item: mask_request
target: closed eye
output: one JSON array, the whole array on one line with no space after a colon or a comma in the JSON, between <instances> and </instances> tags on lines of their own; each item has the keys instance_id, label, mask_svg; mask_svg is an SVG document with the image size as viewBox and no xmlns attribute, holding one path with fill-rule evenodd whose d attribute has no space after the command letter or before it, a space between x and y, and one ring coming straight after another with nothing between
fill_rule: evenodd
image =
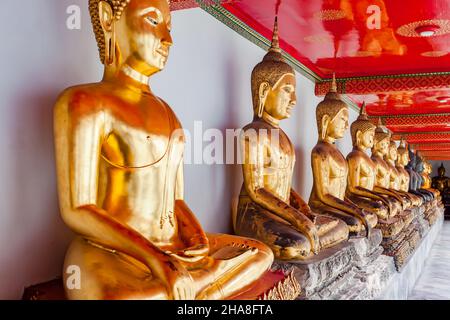
<instances>
[{"instance_id":1,"label":"closed eye","mask_svg":"<svg viewBox=\"0 0 450 320\"><path fill-rule=\"evenodd\" d=\"M150 17L147 17L147 19L150 23L151 24L154 26L157 26L158 25L158 21L154 18Z\"/></svg>"}]
</instances>

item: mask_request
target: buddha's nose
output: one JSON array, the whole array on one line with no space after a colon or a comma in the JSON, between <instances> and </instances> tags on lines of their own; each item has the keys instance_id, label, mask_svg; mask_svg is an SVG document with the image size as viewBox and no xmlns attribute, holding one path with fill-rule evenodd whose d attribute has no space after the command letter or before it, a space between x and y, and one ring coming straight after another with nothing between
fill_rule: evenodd
<instances>
[{"instance_id":1,"label":"buddha's nose","mask_svg":"<svg viewBox=\"0 0 450 320\"><path fill-rule=\"evenodd\" d=\"M173 44L173 40L169 30L166 30L163 35L161 39L161 43L168 48L172 46Z\"/></svg>"}]
</instances>

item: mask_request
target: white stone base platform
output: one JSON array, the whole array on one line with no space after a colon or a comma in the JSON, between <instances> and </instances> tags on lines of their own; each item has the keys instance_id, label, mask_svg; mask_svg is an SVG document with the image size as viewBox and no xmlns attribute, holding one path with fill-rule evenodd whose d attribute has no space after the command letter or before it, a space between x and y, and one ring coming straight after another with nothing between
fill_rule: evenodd
<instances>
[{"instance_id":1,"label":"white stone base platform","mask_svg":"<svg viewBox=\"0 0 450 320\"><path fill-rule=\"evenodd\" d=\"M381 255L382 249L379 245L381 241L381 232L375 233L370 240L365 238L355 238L346 243L326 251L308 261L299 262L295 261L277 261L274 266L286 270L294 270L294 273L302 288L302 295L297 299L314 300L406 300L411 293L414 286L420 275L430 253L431 248L442 228L444 219L442 213L435 223L426 233L400 272L396 270L393 257Z\"/></svg>"},{"instance_id":2,"label":"white stone base platform","mask_svg":"<svg viewBox=\"0 0 450 320\"><path fill-rule=\"evenodd\" d=\"M379 296L375 297L375 299L384 300L406 300L411 293L417 280L418 279L429 256L432 247L442 229L444 218L445 217L441 214L437 219L433 226L429 230L426 235L422 238L421 242L409 260L400 272L393 275L392 279L388 283L386 287Z\"/></svg>"}]
</instances>

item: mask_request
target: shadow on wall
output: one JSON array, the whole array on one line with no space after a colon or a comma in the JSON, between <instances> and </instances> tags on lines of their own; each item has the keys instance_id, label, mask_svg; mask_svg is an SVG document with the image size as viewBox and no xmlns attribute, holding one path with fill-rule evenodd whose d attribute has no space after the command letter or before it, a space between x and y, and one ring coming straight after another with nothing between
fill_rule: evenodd
<instances>
[{"instance_id":1,"label":"shadow on wall","mask_svg":"<svg viewBox=\"0 0 450 320\"><path fill-rule=\"evenodd\" d=\"M58 95L64 88L74 84L99 79L96 56L96 48L92 46L90 19L83 10L83 19L82 30L69 31L65 26L67 5L78 4L87 11L86 0L38 1L25 0L26 4L7 0L6 6L10 12L20 11L24 19L13 17L0 20L10 26L6 29L15 31L13 35L5 34L8 45L0 54L0 59L9 62L1 69L7 76L7 81L1 81L3 91L2 116L0 120L8 147L1 156L6 164L2 171L2 180L7 183L0 190L6 198L5 204L2 208L0 241L3 245L0 254L0 299L17 299L21 297L24 287L52 279L60 275L65 252L72 235L60 217L57 195L53 137L53 107Z\"/></svg>"},{"instance_id":2,"label":"shadow on wall","mask_svg":"<svg viewBox=\"0 0 450 320\"><path fill-rule=\"evenodd\" d=\"M19 97L17 101L14 124L16 125L12 143L16 148L13 164L14 188L12 195L10 213L14 215L10 222L10 230L16 234L14 247L15 251L10 254L7 265L2 265L2 286L13 288L5 298L18 298L23 287L40 282L49 280L60 274L65 250L72 235L61 220L59 213L54 165L53 128L53 114L52 109L57 93L53 90L47 94L40 91Z\"/></svg>"}]
</instances>

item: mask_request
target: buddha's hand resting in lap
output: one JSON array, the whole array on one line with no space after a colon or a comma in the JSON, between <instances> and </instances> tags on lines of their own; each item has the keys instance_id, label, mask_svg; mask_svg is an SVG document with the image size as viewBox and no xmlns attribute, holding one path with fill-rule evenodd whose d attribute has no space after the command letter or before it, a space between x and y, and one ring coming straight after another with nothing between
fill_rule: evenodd
<instances>
[{"instance_id":1,"label":"buddha's hand resting in lap","mask_svg":"<svg viewBox=\"0 0 450 320\"><path fill-rule=\"evenodd\" d=\"M200 244L195 246L183 249L176 252L166 252L170 255L175 258L185 262L196 262L206 257L209 251L209 245L207 244Z\"/></svg>"},{"instance_id":2,"label":"buddha's hand resting in lap","mask_svg":"<svg viewBox=\"0 0 450 320\"><path fill-rule=\"evenodd\" d=\"M206 257L209 252L209 241L206 235L202 234L194 236L190 238L187 244L186 243L187 247L176 251L177 252L166 252L170 255L182 261L187 262L195 262L200 260Z\"/></svg>"},{"instance_id":3,"label":"buddha's hand resting in lap","mask_svg":"<svg viewBox=\"0 0 450 320\"><path fill-rule=\"evenodd\" d=\"M172 258L169 263L169 267L165 277L164 282L169 294L169 298L176 300L195 300L196 296L195 284L192 278L184 266L179 262Z\"/></svg>"}]
</instances>

